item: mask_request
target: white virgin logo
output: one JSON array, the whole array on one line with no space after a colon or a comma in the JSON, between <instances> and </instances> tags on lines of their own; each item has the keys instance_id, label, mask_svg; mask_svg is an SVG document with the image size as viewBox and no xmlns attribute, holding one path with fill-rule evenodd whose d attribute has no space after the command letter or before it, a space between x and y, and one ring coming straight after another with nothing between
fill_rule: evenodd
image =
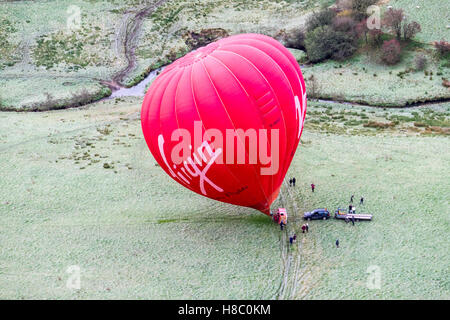
<instances>
[{"instance_id":1,"label":"white virgin logo","mask_svg":"<svg viewBox=\"0 0 450 320\"><path fill-rule=\"evenodd\" d=\"M198 156L194 153L185 160L182 167L175 173L168 163L164 153L164 139L161 133L158 137L158 145L161 156L171 175L182 183L190 185L193 177L199 177L199 181L200 189L203 195L207 195L205 187L205 182L219 192L223 192L223 189L218 186L207 177L207 173L211 166L222 153L221 147L214 151L212 149L208 142L204 141L196 151L197 151ZM177 167L174 163L173 169L177 171ZM192 149L191 144L188 148ZM206 150L207 155L203 152ZM206 157L209 156L209 159Z\"/></svg>"}]
</instances>

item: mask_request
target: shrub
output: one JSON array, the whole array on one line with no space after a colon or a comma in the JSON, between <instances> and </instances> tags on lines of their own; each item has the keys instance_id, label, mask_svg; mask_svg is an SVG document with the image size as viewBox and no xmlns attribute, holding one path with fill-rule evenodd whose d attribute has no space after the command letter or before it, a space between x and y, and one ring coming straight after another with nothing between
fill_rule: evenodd
<instances>
[{"instance_id":1,"label":"shrub","mask_svg":"<svg viewBox=\"0 0 450 320\"><path fill-rule=\"evenodd\" d=\"M318 98L319 85L317 80L314 75L311 75L310 77L306 79L306 84L308 92L308 97L311 98Z\"/></svg>"},{"instance_id":2,"label":"shrub","mask_svg":"<svg viewBox=\"0 0 450 320\"><path fill-rule=\"evenodd\" d=\"M303 31L299 29L295 29L290 31L285 31L287 30L283 29L278 32L278 33L275 38L276 38L283 43L286 47L291 48L303 50L305 49L305 45L304 43L305 39L305 35Z\"/></svg>"},{"instance_id":3,"label":"shrub","mask_svg":"<svg viewBox=\"0 0 450 320\"><path fill-rule=\"evenodd\" d=\"M444 56L449 53L450 53L450 43L445 41L446 40L443 40L439 41L435 41L433 44L437 51L438 51L439 55Z\"/></svg>"},{"instance_id":4,"label":"shrub","mask_svg":"<svg viewBox=\"0 0 450 320\"><path fill-rule=\"evenodd\" d=\"M350 11L352 8L352 0L337 0L336 2L336 6L339 11Z\"/></svg>"},{"instance_id":5,"label":"shrub","mask_svg":"<svg viewBox=\"0 0 450 320\"><path fill-rule=\"evenodd\" d=\"M373 30L369 30L369 34L371 38L372 42L375 46L380 46L382 43L382 38L383 32L379 29L371 29Z\"/></svg>"},{"instance_id":6,"label":"shrub","mask_svg":"<svg viewBox=\"0 0 450 320\"><path fill-rule=\"evenodd\" d=\"M400 59L401 51L401 47L399 43L396 39L393 39L389 41L384 41L382 48L382 58L384 62L390 65L396 64Z\"/></svg>"},{"instance_id":7,"label":"shrub","mask_svg":"<svg viewBox=\"0 0 450 320\"><path fill-rule=\"evenodd\" d=\"M357 50L357 39L351 34L333 30L330 26L320 27L306 34L305 45L308 56L311 62L318 62L328 58L343 59L352 55Z\"/></svg>"},{"instance_id":8,"label":"shrub","mask_svg":"<svg viewBox=\"0 0 450 320\"><path fill-rule=\"evenodd\" d=\"M450 81L446 79L443 79L442 85L447 88L450 88Z\"/></svg>"},{"instance_id":9,"label":"shrub","mask_svg":"<svg viewBox=\"0 0 450 320\"><path fill-rule=\"evenodd\" d=\"M417 55L416 55L414 60L415 68L417 71L421 71L424 70L427 64L427 59L425 55L423 54L419 54Z\"/></svg>"},{"instance_id":10,"label":"shrub","mask_svg":"<svg viewBox=\"0 0 450 320\"><path fill-rule=\"evenodd\" d=\"M329 35L333 30L328 26L320 27L308 32L305 39L305 46L310 62L318 62L331 57L332 53L331 46L328 41Z\"/></svg>"},{"instance_id":11,"label":"shrub","mask_svg":"<svg viewBox=\"0 0 450 320\"><path fill-rule=\"evenodd\" d=\"M374 121L371 121L367 123L362 126L372 128L378 128L383 129L390 128L395 126L395 124L394 122L390 122L386 123Z\"/></svg>"},{"instance_id":12,"label":"shrub","mask_svg":"<svg viewBox=\"0 0 450 320\"><path fill-rule=\"evenodd\" d=\"M342 16L338 16L334 18L333 23L333 29L336 31L354 34L356 37L356 23L353 18L349 17Z\"/></svg>"},{"instance_id":13,"label":"shrub","mask_svg":"<svg viewBox=\"0 0 450 320\"><path fill-rule=\"evenodd\" d=\"M409 23L407 22L405 22L403 26L403 36L405 41L412 39L417 33L421 31L421 27L420 24L414 21Z\"/></svg>"},{"instance_id":14,"label":"shrub","mask_svg":"<svg viewBox=\"0 0 450 320\"><path fill-rule=\"evenodd\" d=\"M334 32L332 35L331 42L333 51L332 55L333 59L342 60L349 57L353 55L357 49L357 43L356 39L352 34L340 32Z\"/></svg>"},{"instance_id":15,"label":"shrub","mask_svg":"<svg viewBox=\"0 0 450 320\"><path fill-rule=\"evenodd\" d=\"M307 32L311 32L319 27L322 27L331 25L336 15L336 12L332 10L327 8L311 14L306 23L306 28Z\"/></svg>"}]
</instances>

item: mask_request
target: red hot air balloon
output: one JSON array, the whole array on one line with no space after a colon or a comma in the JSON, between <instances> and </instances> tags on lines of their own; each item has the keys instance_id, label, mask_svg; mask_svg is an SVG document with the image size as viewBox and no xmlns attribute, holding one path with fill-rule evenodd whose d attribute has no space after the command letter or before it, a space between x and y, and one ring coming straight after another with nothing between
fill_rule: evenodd
<instances>
[{"instance_id":1,"label":"red hot air balloon","mask_svg":"<svg viewBox=\"0 0 450 320\"><path fill-rule=\"evenodd\" d=\"M255 34L242 34L222 39L192 52L172 63L153 82L146 95L142 106L141 121L145 139L158 164L175 180L187 188L204 196L227 203L254 208L270 215L270 206L277 197L282 183L296 150L302 133L306 109L306 98L305 85L299 65L291 53L277 41L267 36Z\"/></svg>"}]
</instances>

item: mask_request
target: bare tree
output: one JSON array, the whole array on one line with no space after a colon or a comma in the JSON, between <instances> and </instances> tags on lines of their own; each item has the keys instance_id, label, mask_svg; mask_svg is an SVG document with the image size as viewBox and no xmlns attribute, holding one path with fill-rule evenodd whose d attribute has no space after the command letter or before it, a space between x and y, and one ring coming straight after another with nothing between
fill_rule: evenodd
<instances>
[{"instance_id":1,"label":"bare tree","mask_svg":"<svg viewBox=\"0 0 450 320\"><path fill-rule=\"evenodd\" d=\"M405 41L408 40L412 39L415 35L421 31L421 27L419 23L414 21L413 22L409 22L409 24L406 20L403 26L403 36Z\"/></svg>"},{"instance_id":2,"label":"bare tree","mask_svg":"<svg viewBox=\"0 0 450 320\"><path fill-rule=\"evenodd\" d=\"M315 76L313 75L311 75L308 79L307 77L306 85L307 83L308 96L313 99L317 99L318 98L319 84Z\"/></svg>"},{"instance_id":3,"label":"bare tree","mask_svg":"<svg viewBox=\"0 0 450 320\"><path fill-rule=\"evenodd\" d=\"M394 9L390 8L385 14L383 21L384 25L395 34L397 40L401 40L402 30L402 25L404 17L404 13L402 9Z\"/></svg>"},{"instance_id":4,"label":"bare tree","mask_svg":"<svg viewBox=\"0 0 450 320\"><path fill-rule=\"evenodd\" d=\"M367 25L367 19L365 19L361 21L356 25L355 29L359 37L361 37L363 34L364 36L365 42L367 45L368 41L368 34L370 30Z\"/></svg>"}]
</instances>

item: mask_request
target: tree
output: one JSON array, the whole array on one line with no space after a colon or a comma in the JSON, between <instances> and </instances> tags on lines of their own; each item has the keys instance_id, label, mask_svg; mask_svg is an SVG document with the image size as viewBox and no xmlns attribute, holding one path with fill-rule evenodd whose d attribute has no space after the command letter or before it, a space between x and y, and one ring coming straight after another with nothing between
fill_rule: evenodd
<instances>
[{"instance_id":1,"label":"tree","mask_svg":"<svg viewBox=\"0 0 450 320\"><path fill-rule=\"evenodd\" d=\"M318 62L326 59L332 56L332 52L331 45L329 41L330 36L328 35L333 31L331 27L327 26L321 26L323 27L318 27L311 31L306 34L305 42L305 46L308 56L309 60L312 62Z\"/></svg>"},{"instance_id":2,"label":"tree","mask_svg":"<svg viewBox=\"0 0 450 320\"><path fill-rule=\"evenodd\" d=\"M419 23L414 21L409 23L405 21L404 25L403 26L403 36L405 41L412 39L417 33L421 31L421 27Z\"/></svg>"},{"instance_id":3,"label":"tree","mask_svg":"<svg viewBox=\"0 0 450 320\"><path fill-rule=\"evenodd\" d=\"M319 27L327 26L332 24L334 19L336 15L336 12L328 8L312 13L307 20L306 24L306 28L307 32L310 32L314 30Z\"/></svg>"},{"instance_id":4,"label":"tree","mask_svg":"<svg viewBox=\"0 0 450 320\"><path fill-rule=\"evenodd\" d=\"M393 39L389 41L384 41L382 48L382 58L384 62L390 65L396 64L400 59L401 52L401 48L400 44L397 39Z\"/></svg>"},{"instance_id":5,"label":"tree","mask_svg":"<svg viewBox=\"0 0 450 320\"><path fill-rule=\"evenodd\" d=\"M319 85L317 80L314 75L311 75L310 77L306 79L306 84L308 92L308 97L314 99L314 98L318 98Z\"/></svg>"},{"instance_id":6,"label":"tree","mask_svg":"<svg viewBox=\"0 0 450 320\"><path fill-rule=\"evenodd\" d=\"M367 19L365 19L356 24L355 29L356 32L359 38L360 37L363 35L364 35L365 42L367 45L368 41L368 34L370 30L367 25Z\"/></svg>"},{"instance_id":7,"label":"tree","mask_svg":"<svg viewBox=\"0 0 450 320\"><path fill-rule=\"evenodd\" d=\"M333 52L332 54L332 58L338 60L342 60L351 56L356 52L357 48L357 38L351 33L337 32L335 31L331 36L331 43Z\"/></svg>"},{"instance_id":8,"label":"tree","mask_svg":"<svg viewBox=\"0 0 450 320\"><path fill-rule=\"evenodd\" d=\"M392 32L394 33L397 39L397 40L401 40L402 30L402 24L404 17L404 13L402 9L394 9L390 8L385 14L383 21L384 25Z\"/></svg>"},{"instance_id":9,"label":"tree","mask_svg":"<svg viewBox=\"0 0 450 320\"><path fill-rule=\"evenodd\" d=\"M307 33L305 41L305 45L309 60L312 62L318 62L327 59L327 58L342 59L349 57L357 50L357 38L352 35L354 34L334 30L331 26L325 26L323 27L319 27L310 32Z\"/></svg>"}]
</instances>

